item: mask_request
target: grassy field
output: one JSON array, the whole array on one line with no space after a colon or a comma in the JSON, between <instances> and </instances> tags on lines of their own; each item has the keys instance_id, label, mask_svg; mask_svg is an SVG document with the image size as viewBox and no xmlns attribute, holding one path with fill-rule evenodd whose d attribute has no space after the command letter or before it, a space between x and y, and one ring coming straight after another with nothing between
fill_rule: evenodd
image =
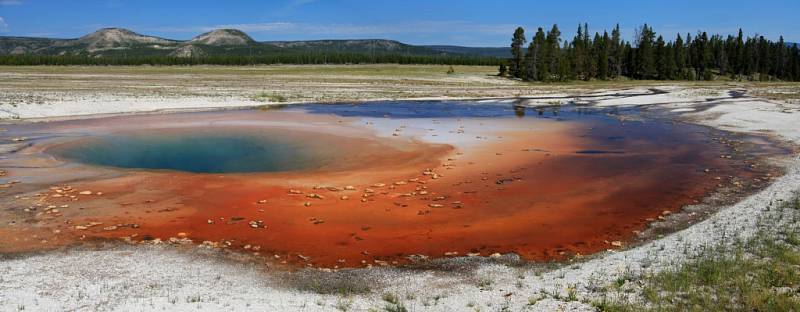
<instances>
[{"instance_id":1,"label":"grassy field","mask_svg":"<svg viewBox=\"0 0 800 312\"><path fill-rule=\"evenodd\" d=\"M263 94L289 102L320 101L324 102L357 100L441 97L492 97L533 96L545 94L575 94L607 89L669 85L682 85L700 88L747 88L769 98L795 100L800 98L800 83L747 83L726 81L704 82L624 81L582 81L554 84L521 82L496 76L496 68L489 66L453 66L454 73L448 73L449 65L385 65L290 65L227 67L221 66L170 66L160 67L146 66L128 67L96 66L55 66L21 67L9 66L0 68L0 104L41 103L67 99L104 96L143 97L226 97L246 99L263 98Z\"/></svg>"}]
</instances>

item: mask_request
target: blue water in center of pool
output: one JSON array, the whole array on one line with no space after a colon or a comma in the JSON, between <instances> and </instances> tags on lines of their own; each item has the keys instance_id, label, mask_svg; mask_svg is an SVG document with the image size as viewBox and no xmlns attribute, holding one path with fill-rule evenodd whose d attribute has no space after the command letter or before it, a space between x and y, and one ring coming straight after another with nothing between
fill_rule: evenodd
<instances>
[{"instance_id":1,"label":"blue water in center of pool","mask_svg":"<svg viewBox=\"0 0 800 312\"><path fill-rule=\"evenodd\" d=\"M56 154L66 158L89 164L127 168L152 169L165 169L201 173L231 173L288 171L318 168L328 160L311 145L277 135L264 135L248 133L204 132L188 132L143 133L103 136L57 149Z\"/></svg>"}]
</instances>

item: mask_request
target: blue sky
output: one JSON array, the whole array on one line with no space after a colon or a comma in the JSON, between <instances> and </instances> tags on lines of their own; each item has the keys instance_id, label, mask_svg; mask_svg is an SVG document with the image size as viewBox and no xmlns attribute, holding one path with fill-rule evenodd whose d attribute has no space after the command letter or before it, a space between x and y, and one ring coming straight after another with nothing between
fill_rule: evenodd
<instances>
[{"instance_id":1,"label":"blue sky","mask_svg":"<svg viewBox=\"0 0 800 312\"><path fill-rule=\"evenodd\" d=\"M221 27L241 29L259 41L284 40L375 38L393 39L414 44L450 44L472 46L507 46L514 28L520 24L532 34L538 26L548 27L557 22L565 37L573 36L578 23L589 22L591 32L612 28L618 21L627 39L631 37L635 28L646 22L670 39L677 33L695 32L699 29L725 34L735 33L740 26L749 34L758 33L774 39L782 34L787 41L800 42L800 0L743 1L739 0L603 1L478 1L474 0L450 1L415 0L395 1L302 0L260 1L251 0L229 1L196 0L192 1L169 0L0 0L0 35L75 38L102 27L123 27L142 33L176 39L188 39L202 32Z\"/></svg>"}]
</instances>

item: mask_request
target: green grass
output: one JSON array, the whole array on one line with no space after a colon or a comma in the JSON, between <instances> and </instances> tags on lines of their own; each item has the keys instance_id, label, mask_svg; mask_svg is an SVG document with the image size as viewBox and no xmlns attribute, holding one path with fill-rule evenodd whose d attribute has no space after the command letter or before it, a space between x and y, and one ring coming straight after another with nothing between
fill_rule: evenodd
<instances>
[{"instance_id":1,"label":"green grass","mask_svg":"<svg viewBox=\"0 0 800 312\"><path fill-rule=\"evenodd\" d=\"M272 92L274 93L261 92L251 98L256 101L276 102L280 103L285 102L287 101L286 97L283 96L279 94Z\"/></svg>"},{"instance_id":2,"label":"green grass","mask_svg":"<svg viewBox=\"0 0 800 312\"><path fill-rule=\"evenodd\" d=\"M760 233L757 237L735 248L723 248L712 250L695 260L689 262L676 269L661 272L638 281L642 283L641 301L635 303L604 300L596 304L601 311L800 311L800 237L796 229L786 229L774 234ZM791 209L796 215L800 209L800 200L796 199L783 205L778 209Z\"/></svg>"},{"instance_id":3,"label":"green grass","mask_svg":"<svg viewBox=\"0 0 800 312\"><path fill-rule=\"evenodd\" d=\"M382 296L382 298L386 303L383 309L387 312L407 312L407 309L401 300L399 296L394 294L388 293Z\"/></svg>"}]
</instances>

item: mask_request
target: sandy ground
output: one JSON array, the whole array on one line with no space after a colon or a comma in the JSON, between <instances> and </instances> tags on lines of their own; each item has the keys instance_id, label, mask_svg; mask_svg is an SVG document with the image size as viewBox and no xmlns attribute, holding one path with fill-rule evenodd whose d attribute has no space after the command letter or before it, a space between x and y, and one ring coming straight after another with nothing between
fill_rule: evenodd
<instances>
[{"instance_id":1,"label":"sandy ground","mask_svg":"<svg viewBox=\"0 0 800 312\"><path fill-rule=\"evenodd\" d=\"M117 246L95 249L74 249L56 252L10 257L0 261L0 310L119 310L126 311L159 310L180 311L201 310L350 311L383 310L400 303L410 311L490 311L508 309L514 311L590 311L594 309L586 303L604 296L603 288L623 276L647 273L674 266L697 255L707 248L748 238L759 229L775 230L763 221L780 219L780 210L770 209L770 204L786 200L800 191L800 158L793 157L781 163L788 172L767 188L686 229L626 250L610 251L576 263L553 266L518 266L510 255L499 258L460 259L442 264L443 270L427 270L383 268L363 269L334 274L309 270L287 275L264 273L261 266L228 260L204 249L178 250L168 246L143 247ZM522 90L520 96L539 97L525 100L528 105L539 105L562 100L603 106L656 105L680 114L681 118L730 131L772 134L778 139L795 144L800 143L800 106L791 99L780 98L769 100L747 95L765 92L764 86L754 90L744 86L718 84L710 87L657 86L658 92L637 86L584 90L522 86L473 73L457 78L454 89L469 89L471 80L488 83L488 88L508 88ZM116 113L167 108L199 108L241 106L243 97L199 96L211 102L159 100L161 96L135 96L94 91L68 91L65 86L76 81L74 76L51 90L30 85L31 73L0 73L0 105L8 118L36 118L99 113ZM306 290L297 280L318 280L328 281L327 289L362 283L369 285L372 291L364 294L328 295ZM421 88L422 83L413 82L413 86L392 84L390 90ZM357 96L356 87L339 85L330 88L351 90L346 96ZM445 97L434 86L424 97ZM497 97L494 91L477 92L473 96ZM387 93L375 92L366 98L385 98ZM9 102L20 97L41 102ZM50 92L59 93L60 100L54 99Z\"/></svg>"}]
</instances>

